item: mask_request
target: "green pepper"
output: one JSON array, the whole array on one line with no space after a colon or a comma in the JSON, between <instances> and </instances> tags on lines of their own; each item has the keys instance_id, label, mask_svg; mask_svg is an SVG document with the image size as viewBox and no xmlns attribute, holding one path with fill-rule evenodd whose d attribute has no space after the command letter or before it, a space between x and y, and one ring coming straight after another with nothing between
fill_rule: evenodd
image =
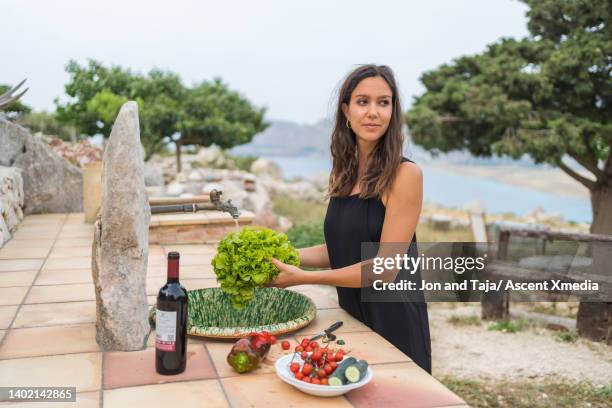
<instances>
[{"instance_id":1,"label":"green pepper","mask_svg":"<svg viewBox=\"0 0 612 408\"><path fill-rule=\"evenodd\" d=\"M257 352L253 348L251 342L249 339L244 338L239 340L235 343L227 357L227 362L233 367L236 372L241 373L249 372L257 367L260 361L260 357Z\"/></svg>"}]
</instances>

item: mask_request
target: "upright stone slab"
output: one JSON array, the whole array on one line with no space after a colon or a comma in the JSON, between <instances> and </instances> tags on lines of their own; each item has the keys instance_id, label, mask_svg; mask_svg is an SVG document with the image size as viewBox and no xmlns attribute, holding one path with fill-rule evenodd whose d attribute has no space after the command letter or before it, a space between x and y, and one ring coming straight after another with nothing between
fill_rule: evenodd
<instances>
[{"instance_id":1,"label":"upright stone slab","mask_svg":"<svg viewBox=\"0 0 612 408\"><path fill-rule=\"evenodd\" d=\"M139 132L138 105L132 101L123 105L114 124L103 156L102 185L102 203L100 213L95 225L92 266L92 272L95 288L97 305L96 340L103 350L131 351L144 349L150 332L148 317L146 289L146 278L148 251L148 233L150 218L150 212L144 179L144 165Z\"/></svg>"}]
</instances>

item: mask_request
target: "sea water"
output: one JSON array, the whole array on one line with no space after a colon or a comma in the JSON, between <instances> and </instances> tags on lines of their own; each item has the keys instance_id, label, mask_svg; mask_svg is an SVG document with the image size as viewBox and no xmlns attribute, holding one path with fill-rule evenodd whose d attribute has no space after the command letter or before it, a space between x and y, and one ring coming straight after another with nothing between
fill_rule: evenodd
<instances>
[{"instance_id":1,"label":"sea water","mask_svg":"<svg viewBox=\"0 0 612 408\"><path fill-rule=\"evenodd\" d=\"M564 196L528 188L523 188L479 177L472 177L449 172L423 164L419 164L423 172L424 178L424 200L440 204L445 207L462 208L466 203L478 200L482 202L487 212L498 213L510 212L519 215L527 215L540 205L548 214L559 214L567 220L571 220L579 222L591 222L592 218L591 207L588 198L581 198ZM331 170L331 162L328 158L319 156L291 157L270 156L264 158L276 162L281 168L286 179L297 177L308 178L321 173L329 174Z\"/></svg>"}]
</instances>

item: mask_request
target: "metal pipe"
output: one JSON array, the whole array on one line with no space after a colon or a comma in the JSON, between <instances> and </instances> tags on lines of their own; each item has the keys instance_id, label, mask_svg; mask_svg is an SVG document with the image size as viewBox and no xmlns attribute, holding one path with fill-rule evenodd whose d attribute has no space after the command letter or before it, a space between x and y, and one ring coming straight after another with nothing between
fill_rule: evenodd
<instances>
[{"instance_id":1,"label":"metal pipe","mask_svg":"<svg viewBox=\"0 0 612 408\"><path fill-rule=\"evenodd\" d=\"M195 213L193 212L208 210L215 210L227 212L235 219L239 219L240 213L237 207L231 204L231 199L224 203L221 200L222 191L212 190L210 193L210 203L199 203L179 204L167 205L151 206L151 214L158 214L180 212Z\"/></svg>"}]
</instances>

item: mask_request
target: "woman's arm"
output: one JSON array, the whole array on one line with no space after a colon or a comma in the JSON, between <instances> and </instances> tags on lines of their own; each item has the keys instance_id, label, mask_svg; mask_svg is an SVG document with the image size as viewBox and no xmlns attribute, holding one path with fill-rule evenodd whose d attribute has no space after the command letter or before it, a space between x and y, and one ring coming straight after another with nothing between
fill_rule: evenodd
<instances>
[{"instance_id":1,"label":"woman's arm","mask_svg":"<svg viewBox=\"0 0 612 408\"><path fill-rule=\"evenodd\" d=\"M412 163L407 162L402 164L387 200L385 216L380 243L406 243L406 249L415 232L422 206L422 173L418 166ZM342 268L317 271L304 271L299 268L286 264L274 259L273 263L282 271L271 285L282 287L304 284L319 284L357 288L363 286L369 286L369 282L362 282L362 264L369 261L360 262ZM388 253L383 256L390 256Z\"/></svg>"},{"instance_id":2,"label":"woman's arm","mask_svg":"<svg viewBox=\"0 0 612 408\"><path fill-rule=\"evenodd\" d=\"M302 267L321 268L330 268L330 263L326 244L322 244L320 245L298 249L300 259L300 263Z\"/></svg>"}]
</instances>

